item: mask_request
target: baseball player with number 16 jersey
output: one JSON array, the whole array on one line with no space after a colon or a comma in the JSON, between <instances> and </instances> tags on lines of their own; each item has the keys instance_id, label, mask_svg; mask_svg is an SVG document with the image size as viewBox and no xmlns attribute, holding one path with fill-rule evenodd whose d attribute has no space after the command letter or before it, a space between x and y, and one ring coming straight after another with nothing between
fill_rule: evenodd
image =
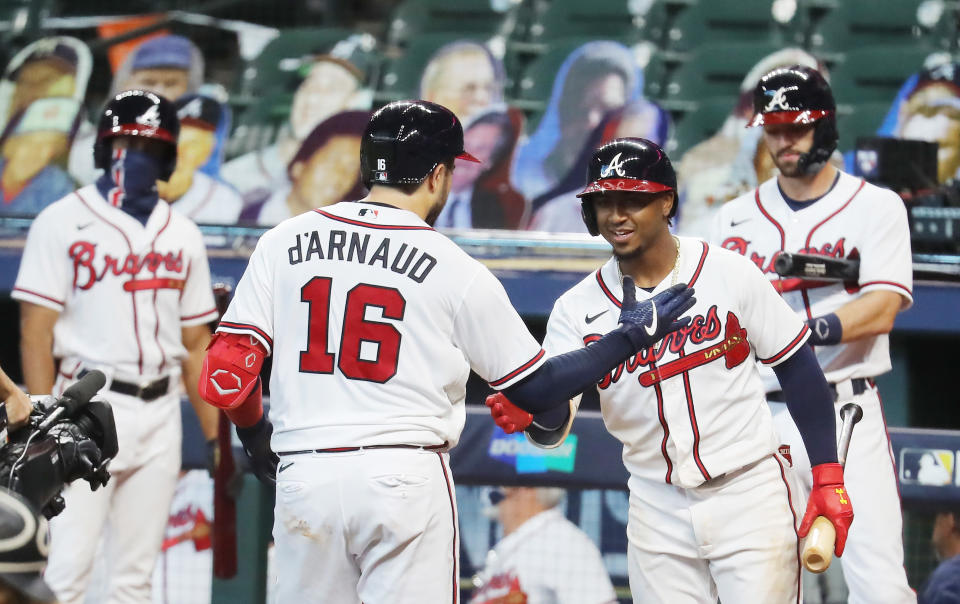
<instances>
[{"instance_id":1,"label":"baseball player with number 16 jersey","mask_svg":"<svg viewBox=\"0 0 960 604\"><path fill-rule=\"evenodd\" d=\"M284 221L261 237L206 357L200 388L208 402L227 409L262 479L276 482L275 536L278 598L284 602L339 604L457 603L459 597L457 515L447 451L457 443L465 421L465 386L471 367L492 386L525 401L541 399L563 404L637 349L633 341L647 342L644 328L628 319L596 348L597 354L578 354L545 362L543 350L529 333L493 274L431 226L446 202L454 159L476 161L463 150L462 126L454 115L440 105L420 101L391 103L373 114L361 144L362 175L371 192L365 200L335 204ZM272 354L270 422L262 416L258 371L265 355ZM692 290L677 287L671 296L680 312L692 299ZM672 317L666 312L660 334L672 327Z\"/></svg>"},{"instance_id":2,"label":"baseball player with number 16 jersey","mask_svg":"<svg viewBox=\"0 0 960 604\"><path fill-rule=\"evenodd\" d=\"M754 93L755 115L750 125L764 127L763 138L780 173L750 192L722 206L716 217L711 240L748 258L772 281L799 318L812 328L810 341L833 392L836 412L847 402L857 402L864 414L850 443L845 474L853 500L870 504L859 506L842 565L852 603L915 603L917 595L909 588L903 564L902 523L896 473L879 395L873 377L891 370L888 336L897 313L912 304L912 263L906 207L897 195L836 169L827 162L837 145L834 100L829 86L817 70L795 66L769 72L760 81ZM818 281L779 277L774 270L775 257L783 251L859 260L859 277L856 282ZM808 464L798 432L785 410L782 391L771 371L761 368L767 398L783 442L790 445L794 463L802 477Z\"/></svg>"}]
</instances>

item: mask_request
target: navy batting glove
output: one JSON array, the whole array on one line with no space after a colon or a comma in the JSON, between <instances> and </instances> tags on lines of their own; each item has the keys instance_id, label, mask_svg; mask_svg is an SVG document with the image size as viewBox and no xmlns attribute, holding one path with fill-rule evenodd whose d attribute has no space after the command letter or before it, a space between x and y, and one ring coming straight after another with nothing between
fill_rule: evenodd
<instances>
[{"instance_id":1,"label":"navy batting glove","mask_svg":"<svg viewBox=\"0 0 960 604\"><path fill-rule=\"evenodd\" d=\"M638 303L636 299L634 280L626 275L623 279L623 299L619 321L621 330L626 334L636 351L647 349L659 342L666 334L681 329L690 323L690 318L679 318L695 304L694 289L688 287L686 283L677 284L649 299Z\"/></svg>"},{"instance_id":2,"label":"navy batting glove","mask_svg":"<svg viewBox=\"0 0 960 604\"><path fill-rule=\"evenodd\" d=\"M273 430L272 423L263 415L257 423L249 427L237 427L236 430L254 472L260 481L269 486L276 485L277 467L280 458L270 449L270 441Z\"/></svg>"}]
</instances>

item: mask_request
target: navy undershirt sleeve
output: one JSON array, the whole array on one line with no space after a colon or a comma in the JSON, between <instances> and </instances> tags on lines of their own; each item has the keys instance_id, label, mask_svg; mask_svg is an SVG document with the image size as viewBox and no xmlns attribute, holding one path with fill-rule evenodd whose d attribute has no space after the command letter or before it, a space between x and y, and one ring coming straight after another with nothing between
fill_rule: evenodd
<instances>
[{"instance_id":1,"label":"navy undershirt sleeve","mask_svg":"<svg viewBox=\"0 0 960 604\"><path fill-rule=\"evenodd\" d=\"M538 414L548 411L554 412L543 416L543 425L562 422L565 417L569 399L593 386L618 364L635 354L626 333L617 328L590 345L549 359L533 373L517 383L501 390L511 402L531 413ZM555 422L548 417L558 414L560 419Z\"/></svg>"},{"instance_id":2,"label":"navy undershirt sleeve","mask_svg":"<svg viewBox=\"0 0 960 604\"><path fill-rule=\"evenodd\" d=\"M788 409L802 437L811 465L815 466L819 464L837 462L836 423L833 401L834 397L817 362L816 356L810 346L802 346L797 352L774 369L781 386Z\"/></svg>"}]
</instances>

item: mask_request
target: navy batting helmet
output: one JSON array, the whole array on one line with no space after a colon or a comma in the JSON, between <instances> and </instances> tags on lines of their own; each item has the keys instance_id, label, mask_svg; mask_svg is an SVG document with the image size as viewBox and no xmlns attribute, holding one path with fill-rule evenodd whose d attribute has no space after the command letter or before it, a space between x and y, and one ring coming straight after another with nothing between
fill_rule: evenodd
<instances>
[{"instance_id":1,"label":"navy batting helmet","mask_svg":"<svg viewBox=\"0 0 960 604\"><path fill-rule=\"evenodd\" d=\"M160 175L160 180L168 180L176 167L177 142L179 131L179 122L175 105L158 94L141 90L130 90L119 93L107 103L100 118L94 150L95 166L105 170L109 169L111 156L111 139L118 136L132 136L149 138L165 143L165 153Z\"/></svg>"},{"instance_id":2,"label":"navy batting helmet","mask_svg":"<svg viewBox=\"0 0 960 604\"><path fill-rule=\"evenodd\" d=\"M0 488L0 581L22 595L29 597L32 601L55 602L57 598L41 577L46 566L49 547L48 525L46 519L36 511L24 497L12 491Z\"/></svg>"},{"instance_id":3,"label":"navy batting helmet","mask_svg":"<svg viewBox=\"0 0 960 604\"><path fill-rule=\"evenodd\" d=\"M835 119L836 105L829 85L818 71L806 66L794 65L772 71L761 78L754 91L753 105L755 114L748 126L759 126L767 124L816 124L812 149L800 157L798 164L801 171L808 173L817 172L829 159L837 146L838 136Z\"/></svg>"},{"instance_id":4,"label":"navy batting helmet","mask_svg":"<svg viewBox=\"0 0 960 604\"><path fill-rule=\"evenodd\" d=\"M641 138L620 138L611 141L595 151L588 165L587 172L587 184L583 191L577 195L581 200L582 217L589 233L595 236L599 234L596 212L591 199L594 194L601 194L606 191L625 191L647 193L673 192L674 200L669 217L675 216L677 209L677 181L674 169L666 153L654 142Z\"/></svg>"},{"instance_id":5,"label":"navy batting helmet","mask_svg":"<svg viewBox=\"0 0 960 604\"><path fill-rule=\"evenodd\" d=\"M392 102L375 112L364 131L361 144L361 176L364 184L368 189L375 184L389 185L420 183L438 164L457 158L480 163L475 157L464 151L462 125L453 112L438 104L420 100Z\"/></svg>"}]
</instances>

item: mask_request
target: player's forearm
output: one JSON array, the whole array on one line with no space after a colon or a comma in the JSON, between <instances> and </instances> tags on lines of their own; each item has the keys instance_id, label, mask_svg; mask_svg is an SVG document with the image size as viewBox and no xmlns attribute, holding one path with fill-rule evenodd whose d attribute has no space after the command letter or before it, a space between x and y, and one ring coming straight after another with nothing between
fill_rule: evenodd
<instances>
[{"instance_id":1,"label":"player's forearm","mask_svg":"<svg viewBox=\"0 0 960 604\"><path fill-rule=\"evenodd\" d=\"M898 293L885 290L870 291L839 308L835 313L839 319L842 326L842 335L841 342L849 342L869 337L886 334L892 330L896 316L902 306L902 298Z\"/></svg>"},{"instance_id":2,"label":"player's forearm","mask_svg":"<svg viewBox=\"0 0 960 604\"><path fill-rule=\"evenodd\" d=\"M28 391L34 394L50 394L55 381L56 371L53 353L53 324L48 317L44 317L44 309L37 307L27 309L24 304L21 308L21 338L20 342L21 362L24 381Z\"/></svg>"},{"instance_id":3,"label":"player's forearm","mask_svg":"<svg viewBox=\"0 0 960 604\"><path fill-rule=\"evenodd\" d=\"M205 438L209 440L217 436L218 422L218 416L217 409L207 404L199 394L198 383L202 370L203 359L210 336L205 326L200 326L200 329L184 329L184 341L188 354L182 363L183 382L189 399L198 419Z\"/></svg>"},{"instance_id":4,"label":"player's forearm","mask_svg":"<svg viewBox=\"0 0 960 604\"><path fill-rule=\"evenodd\" d=\"M802 438L812 466L837 461L836 436L836 423L832 393L817 362L816 357L809 346L802 346L797 352L774 369L781 386L788 409Z\"/></svg>"},{"instance_id":5,"label":"player's forearm","mask_svg":"<svg viewBox=\"0 0 960 604\"><path fill-rule=\"evenodd\" d=\"M504 394L516 405L533 414L541 414L560 407L566 408L570 399L593 386L618 364L631 356L635 350L625 332L614 330L589 346L550 358L535 372L517 384L504 389Z\"/></svg>"}]
</instances>

